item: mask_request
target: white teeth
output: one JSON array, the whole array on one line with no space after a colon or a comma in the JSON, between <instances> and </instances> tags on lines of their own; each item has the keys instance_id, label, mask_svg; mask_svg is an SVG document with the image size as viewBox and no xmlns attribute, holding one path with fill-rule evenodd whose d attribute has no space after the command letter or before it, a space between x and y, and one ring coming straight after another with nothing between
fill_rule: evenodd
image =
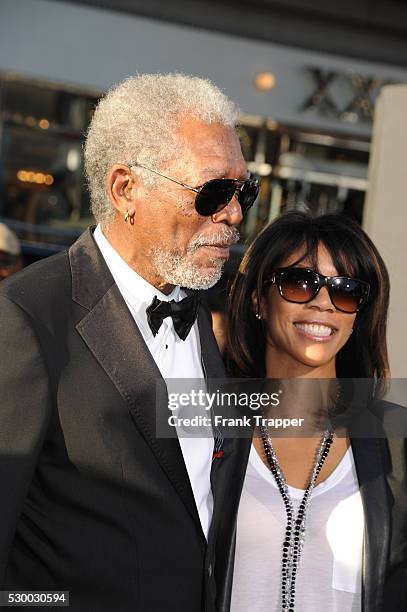
<instances>
[{"instance_id":1,"label":"white teeth","mask_svg":"<svg viewBox=\"0 0 407 612\"><path fill-rule=\"evenodd\" d=\"M295 323L295 326L299 329L303 330L304 332L314 336L327 337L333 333L333 329L327 326L318 324Z\"/></svg>"}]
</instances>

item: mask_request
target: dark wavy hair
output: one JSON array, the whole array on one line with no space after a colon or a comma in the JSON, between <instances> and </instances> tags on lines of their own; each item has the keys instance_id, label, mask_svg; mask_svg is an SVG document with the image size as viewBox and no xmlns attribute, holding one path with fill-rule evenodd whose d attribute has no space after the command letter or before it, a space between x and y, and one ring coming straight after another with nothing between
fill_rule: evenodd
<instances>
[{"instance_id":1,"label":"dark wavy hair","mask_svg":"<svg viewBox=\"0 0 407 612\"><path fill-rule=\"evenodd\" d=\"M385 379L390 376L387 351L386 328L389 297L389 276L382 258L371 240L356 222L342 215L332 214L314 217L307 213L289 212L280 217L261 232L247 250L231 288L229 299L229 322L226 355L227 368L230 376L243 377L265 377L265 334L262 322L256 318L251 295L256 291L258 302L265 291L264 282L276 268L281 267L286 259L294 252L299 251L303 253L298 262L310 257L313 267L317 269L318 244L322 243L329 253L339 275L351 276L370 283L370 295L367 303L361 311L357 313L353 333L348 341L338 353L336 359L337 377L342 378L366 378Z\"/></svg>"}]
</instances>

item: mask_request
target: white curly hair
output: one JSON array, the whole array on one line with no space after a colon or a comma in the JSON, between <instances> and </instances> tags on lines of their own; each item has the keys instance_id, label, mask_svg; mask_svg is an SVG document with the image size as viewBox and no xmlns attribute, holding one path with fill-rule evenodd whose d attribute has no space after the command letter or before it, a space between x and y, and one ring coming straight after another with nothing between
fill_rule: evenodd
<instances>
[{"instance_id":1,"label":"white curly hair","mask_svg":"<svg viewBox=\"0 0 407 612\"><path fill-rule=\"evenodd\" d=\"M176 157L179 149L179 141L176 128L184 115L208 123L218 123L232 127L236 125L238 110L235 104L216 86L209 80L179 73L146 74L130 77L108 91L99 101L88 129L84 146L85 169L91 198L91 210L97 222L106 227L114 220L115 210L106 192L105 183L108 171L116 163L139 162L146 166L159 170L165 162ZM153 185L157 179L156 175L137 167L134 171L143 176L144 182L148 185Z\"/></svg>"}]
</instances>

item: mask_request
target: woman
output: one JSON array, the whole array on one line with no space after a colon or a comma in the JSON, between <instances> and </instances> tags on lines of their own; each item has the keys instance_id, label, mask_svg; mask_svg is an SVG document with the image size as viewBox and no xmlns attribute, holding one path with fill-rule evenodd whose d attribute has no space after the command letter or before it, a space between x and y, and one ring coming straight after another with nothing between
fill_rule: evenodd
<instances>
[{"instance_id":1,"label":"woman","mask_svg":"<svg viewBox=\"0 0 407 612\"><path fill-rule=\"evenodd\" d=\"M407 609L407 553L406 456L403 439L384 440L377 416L386 404L376 402L349 420L347 429L325 425L320 437L277 437L267 425L256 428L239 510L231 612L272 612L283 610L346 612L374 612ZM277 379L281 394L280 413L307 417L312 410L311 430L323 411L323 416L331 415L332 397L336 409L346 407L350 379L385 381L389 376L386 342L386 324L389 294L389 279L384 263L373 243L357 224L339 215L327 215L314 219L304 213L288 213L266 228L257 238L246 253L231 292L227 358L230 374L239 377ZM353 409L361 399L356 392Z\"/></svg>"}]
</instances>

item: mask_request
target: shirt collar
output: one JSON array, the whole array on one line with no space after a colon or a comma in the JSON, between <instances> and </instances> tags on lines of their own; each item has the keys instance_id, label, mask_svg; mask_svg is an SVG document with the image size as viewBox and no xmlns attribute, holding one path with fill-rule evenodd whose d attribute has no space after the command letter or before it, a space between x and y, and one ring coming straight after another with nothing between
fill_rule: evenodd
<instances>
[{"instance_id":1,"label":"shirt collar","mask_svg":"<svg viewBox=\"0 0 407 612\"><path fill-rule=\"evenodd\" d=\"M141 317L142 321L146 321L146 308L151 302L156 295L159 299L165 301L175 300L177 302L184 297L183 293L179 286L174 287L171 293L167 295L163 293L152 285L130 267L122 258L109 242L103 233L99 223L94 232L94 238L104 258L115 281L126 302L130 304L137 316Z\"/></svg>"}]
</instances>

